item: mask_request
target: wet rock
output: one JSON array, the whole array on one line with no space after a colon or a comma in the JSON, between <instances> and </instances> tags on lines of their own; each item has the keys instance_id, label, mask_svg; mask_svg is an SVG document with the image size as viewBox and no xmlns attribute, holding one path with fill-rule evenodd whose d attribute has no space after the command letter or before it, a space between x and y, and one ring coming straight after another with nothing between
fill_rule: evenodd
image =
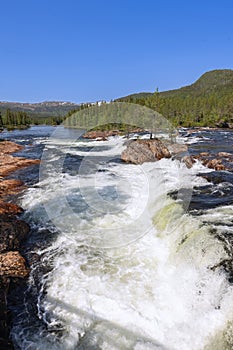
<instances>
[{"instance_id":1,"label":"wet rock","mask_svg":"<svg viewBox=\"0 0 233 350\"><path fill-rule=\"evenodd\" d=\"M99 137L95 140L100 141L106 141L109 140L105 137Z\"/></svg>"},{"instance_id":2,"label":"wet rock","mask_svg":"<svg viewBox=\"0 0 233 350\"><path fill-rule=\"evenodd\" d=\"M23 146L17 144L13 142L7 141L1 141L0 144L0 154L8 154L17 152L23 149Z\"/></svg>"},{"instance_id":3,"label":"wet rock","mask_svg":"<svg viewBox=\"0 0 233 350\"><path fill-rule=\"evenodd\" d=\"M206 157L210 156L209 152L201 152L199 155L199 157Z\"/></svg>"},{"instance_id":4,"label":"wet rock","mask_svg":"<svg viewBox=\"0 0 233 350\"><path fill-rule=\"evenodd\" d=\"M19 206L15 204L6 202L0 200L0 215L5 214L11 215L15 215L19 214L23 212L23 209Z\"/></svg>"},{"instance_id":5,"label":"wet rock","mask_svg":"<svg viewBox=\"0 0 233 350\"><path fill-rule=\"evenodd\" d=\"M0 349L9 350L14 348L9 338L10 326L10 315L8 309L7 302L9 287L11 284L11 288L15 288L15 283L28 275L28 270L24 259L18 251L12 251L20 248L20 245L27 235L29 231L29 226L25 222L21 221L16 218L11 216L1 215L0 218Z\"/></svg>"},{"instance_id":6,"label":"wet rock","mask_svg":"<svg viewBox=\"0 0 233 350\"><path fill-rule=\"evenodd\" d=\"M8 327L9 321L9 314L7 308L7 296L9 288L10 283L10 279L6 277L2 276L0 276L0 349L5 349L3 350L12 349L14 348L8 338L9 334L9 325Z\"/></svg>"},{"instance_id":7,"label":"wet rock","mask_svg":"<svg viewBox=\"0 0 233 350\"><path fill-rule=\"evenodd\" d=\"M231 158L233 155L231 153L225 152L218 152L218 154L216 154L220 157L225 158Z\"/></svg>"},{"instance_id":8,"label":"wet rock","mask_svg":"<svg viewBox=\"0 0 233 350\"><path fill-rule=\"evenodd\" d=\"M0 197L4 197L10 195L16 194L18 193L25 188L24 185L24 183L22 181L14 179L7 179L9 180L4 180L0 181Z\"/></svg>"},{"instance_id":9,"label":"wet rock","mask_svg":"<svg viewBox=\"0 0 233 350\"><path fill-rule=\"evenodd\" d=\"M30 228L29 228L28 224L23 221L17 219L17 218L4 215L3 215L1 216L0 217L0 253L1 253L12 250L17 250L19 249L22 242L27 236L29 232Z\"/></svg>"},{"instance_id":10,"label":"wet rock","mask_svg":"<svg viewBox=\"0 0 233 350\"><path fill-rule=\"evenodd\" d=\"M14 215L20 214L23 210L22 208L12 203L8 203L3 201L7 196L15 194L21 191L24 187L22 182L18 180L6 179L8 180L2 178L10 174L10 173L23 167L39 163L39 160L20 158L22 157L14 157L9 153L13 153L23 149L23 147L12 142L4 141L0 143L0 225L0 349L9 350L14 348L9 339L9 333L10 323L9 314L7 306L7 300L9 284L13 286L28 275L29 270L24 259L17 250L19 249L22 242L29 232L29 228L26 223L17 219Z\"/></svg>"},{"instance_id":11,"label":"wet rock","mask_svg":"<svg viewBox=\"0 0 233 350\"><path fill-rule=\"evenodd\" d=\"M205 162L205 164L208 168L216 170L226 170L226 167L222 164L222 160L220 159L214 159L210 160L207 160L207 162Z\"/></svg>"},{"instance_id":12,"label":"wet rock","mask_svg":"<svg viewBox=\"0 0 233 350\"><path fill-rule=\"evenodd\" d=\"M11 251L4 253L0 253L0 276L14 277L23 278L27 276L29 272L29 270L26 266L26 262L24 258L22 257L18 251Z\"/></svg>"},{"instance_id":13,"label":"wet rock","mask_svg":"<svg viewBox=\"0 0 233 350\"><path fill-rule=\"evenodd\" d=\"M188 149L187 145L174 143L175 144L171 144L167 146L168 149L172 156L179 154L184 153L188 151Z\"/></svg>"},{"instance_id":14,"label":"wet rock","mask_svg":"<svg viewBox=\"0 0 233 350\"><path fill-rule=\"evenodd\" d=\"M121 157L122 160L128 163L139 164L141 164L145 162L153 162L159 160L163 158L170 158L171 154L166 146L162 141L158 139L154 139L146 140L139 139L137 140L133 140L128 142L127 148L122 152Z\"/></svg>"},{"instance_id":15,"label":"wet rock","mask_svg":"<svg viewBox=\"0 0 233 350\"><path fill-rule=\"evenodd\" d=\"M182 158L182 162L184 162L188 169L189 168L190 170L190 167L191 169L194 163L195 163L195 159L191 156L185 156L183 157Z\"/></svg>"},{"instance_id":16,"label":"wet rock","mask_svg":"<svg viewBox=\"0 0 233 350\"><path fill-rule=\"evenodd\" d=\"M109 136L115 136L120 134L119 130L111 130L107 131L89 131L82 135L83 138L92 139L97 139L99 141L106 141Z\"/></svg>"},{"instance_id":17,"label":"wet rock","mask_svg":"<svg viewBox=\"0 0 233 350\"><path fill-rule=\"evenodd\" d=\"M10 340L5 339L0 337L0 349L5 350L14 350L14 347ZM1 324L0 326L1 328Z\"/></svg>"},{"instance_id":18,"label":"wet rock","mask_svg":"<svg viewBox=\"0 0 233 350\"><path fill-rule=\"evenodd\" d=\"M40 160L36 159L27 159L20 157L13 157L12 155L6 154L0 154L0 176L6 176L10 174L12 172L17 170L21 168L40 163Z\"/></svg>"}]
</instances>

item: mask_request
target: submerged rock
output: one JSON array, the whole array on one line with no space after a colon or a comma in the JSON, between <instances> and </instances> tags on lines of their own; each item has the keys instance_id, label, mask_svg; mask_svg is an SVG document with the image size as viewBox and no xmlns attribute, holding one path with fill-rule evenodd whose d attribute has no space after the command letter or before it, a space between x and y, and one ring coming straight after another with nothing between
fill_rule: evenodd
<instances>
[{"instance_id":1,"label":"submerged rock","mask_svg":"<svg viewBox=\"0 0 233 350\"><path fill-rule=\"evenodd\" d=\"M137 140L133 140L128 142L127 148L122 152L121 157L122 160L128 163L139 164L141 164L145 162L153 162L159 160L163 158L169 158L171 157L171 153L169 151L167 147L161 140L157 139L143 140L145 139L139 139Z\"/></svg>"}]
</instances>

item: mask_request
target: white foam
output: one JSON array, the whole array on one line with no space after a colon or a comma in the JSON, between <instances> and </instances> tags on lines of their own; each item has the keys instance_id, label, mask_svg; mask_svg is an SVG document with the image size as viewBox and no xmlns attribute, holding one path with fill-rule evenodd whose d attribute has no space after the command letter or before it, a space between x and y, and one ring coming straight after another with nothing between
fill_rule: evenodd
<instances>
[{"instance_id":1,"label":"white foam","mask_svg":"<svg viewBox=\"0 0 233 350\"><path fill-rule=\"evenodd\" d=\"M44 216L40 219L45 206L53 222L62 232L43 253L47 259L53 261L53 271L48 274L45 285L47 297L38 304L40 313L51 328L59 321L63 324L64 333L61 339L51 343L51 335L41 337L40 334L24 335L22 349L26 349L26 342L33 349L35 343L37 349L107 349L150 349L201 350L208 344L210 338L223 328L232 315L230 310L233 306L232 289L228 284L223 273L208 269L224 257L224 248L210 234L207 227L202 228L200 220L192 218L184 212L181 206L167 197L169 191L185 188L191 190L194 184L205 183L205 180L196 176L202 166L197 162L192 169L187 169L184 164L167 158L155 163L146 163L141 166L110 163L100 165L107 171L87 174L80 172L75 176L60 174L55 176L53 168L49 169L47 178L40 182L39 187L30 189L25 196L22 204L41 226L52 225ZM111 147L100 154L110 156L118 155L124 146L122 140L113 139L107 145ZM101 196L99 191L107 191L107 187L115 188L118 195L115 199ZM72 154L85 155L90 154L77 149L71 149ZM101 147L102 142L92 141L84 145ZM71 208L71 201L79 212L76 216ZM63 151L67 152L67 144L61 145ZM84 203L89 204L89 208L81 210ZM100 152L92 152L93 157L98 156ZM80 199L80 193L85 199L85 203Z\"/></svg>"}]
</instances>

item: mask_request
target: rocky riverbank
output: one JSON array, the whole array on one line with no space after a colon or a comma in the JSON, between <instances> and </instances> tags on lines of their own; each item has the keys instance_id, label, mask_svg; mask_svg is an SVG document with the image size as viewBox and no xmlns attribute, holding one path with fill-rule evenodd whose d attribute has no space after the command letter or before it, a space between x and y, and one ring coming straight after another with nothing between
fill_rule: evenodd
<instances>
[{"instance_id":1,"label":"rocky riverbank","mask_svg":"<svg viewBox=\"0 0 233 350\"><path fill-rule=\"evenodd\" d=\"M23 182L15 179L6 179L6 177L13 172L24 167L39 163L39 160L28 159L13 156L12 153L22 150L23 147L12 142L6 141L2 141L0 144L0 349L5 350L14 348L9 338L10 315L7 305L7 301L9 290L15 286L21 280L27 277L29 272L26 261L19 251L22 243L26 238L30 229L26 223L18 219L17 215L23 212L23 209L14 203L9 202L11 196L20 192L25 188Z\"/></svg>"},{"instance_id":2,"label":"rocky riverbank","mask_svg":"<svg viewBox=\"0 0 233 350\"><path fill-rule=\"evenodd\" d=\"M233 156L231 153L223 152L219 152L216 154L212 154L208 152L202 152L196 155L191 155L188 153L188 149L187 145L175 143L171 144L167 143L155 138L156 139L137 139L128 141L126 149L121 153L121 158L125 163L141 164L145 162L151 162L159 160L163 158L170 158L172 157L180 159L180 161L184 162L188 168L191 168L196 161L200 161L203 165L211 169L218 171L222 170L226 170L233 171L231 164L233 165Z\"/></svg>"}]
</instances>

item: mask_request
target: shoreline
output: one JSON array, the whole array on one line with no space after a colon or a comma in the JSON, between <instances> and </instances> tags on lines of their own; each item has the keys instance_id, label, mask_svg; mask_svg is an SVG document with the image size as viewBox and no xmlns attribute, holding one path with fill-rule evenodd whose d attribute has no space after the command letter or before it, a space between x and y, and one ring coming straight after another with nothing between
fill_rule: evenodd
<instances>
[{"instance_id":1,"label":"shoreline","mask_svg":"<svg viewBox=\"0 0 233 350\"><path fill-rule=\"evenodd\" d=\"M13 179L8 179L6 178L17 170L41 162L38 160L28 159L11 155L14 153L23 149L24 147L13 142L7 141L1 141L0 144L0 349L10 350L15 348L10 338L11 316L8 307L8 296L11 290L15 288L20 283L25 282L29 273L29 269L26 261L21 254L21 245L26 238L30 230L30 228L27 223L19 219L17 216L23 212L23 208L9 201L10 197L21 192L26 188L21 180Z\"/></svg>"}]
</instances>

